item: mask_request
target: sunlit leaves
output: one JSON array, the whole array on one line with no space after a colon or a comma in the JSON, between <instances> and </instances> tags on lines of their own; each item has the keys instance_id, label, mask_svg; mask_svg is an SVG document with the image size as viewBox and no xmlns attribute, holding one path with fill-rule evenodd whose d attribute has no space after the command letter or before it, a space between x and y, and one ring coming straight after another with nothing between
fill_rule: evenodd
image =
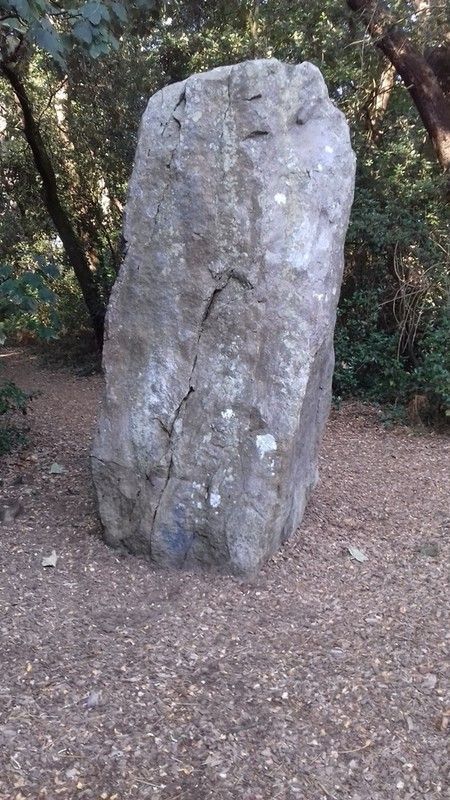
<instances>
[{"instance_id":1,"label":"sunlit leaves","mask_svg":"<svg viewBox=\"0 0 450 800\"><path fill-rule=\"evenodd\" d=\"M143 11L153 10L156 0L136 0L127 3L116 0L90 0L80 3L59 3L55 5L49 0L0 0L0 8L3 12L0 24L0 31L4 33L2 45L1 57L9 59L17 52L17 46L20 41L13 36L20 35L49 55L60 68L66 69L67 54L73 46L82 47L93 58L108 54L111 49L117 50L120 44L119 38L129 19L129 10L138 8Z\"/></svg>"},{"instance_id":2,"label":"sunlit leaves","mask_svg":"<svg viewBox=\"0 0 450 800\"><path fill-rule=\"evenodd\" d=\"M104 18L107 22L110 19L108 10L104 4L100 2L93 0L83 5L79 10L82 16L89 21L93 26L98 25ZM103 16L106 11L107 16Z\"/></svg>"},{"instance_id":3,"label":"sunlit leaves","mask_svg":"<svg viewBox=\"0 0 450 800\"><path fill-rule=\"evenodd\" d=\"M0 305L6 317L12 312L22 315L22 326L33 330L42 338L54 338L58 324L58 319L55 308L57 300L56 294L51 287L51 283L59 274L59 269L54 263L46 261L41 255L37 255L34 260L36 269L24 271L18 274L7 264L0 264ZM0 332L0 345L4 340L4 325ZM45 307L46 313L41 312Z\"/></svg>"},{"instance_id":4,"label":"sunlit leaves","mask_svg":"<svg viewBox=\"0 0 450 800\"><path fill-rule=\"evenodd\" d=\"M33 22L29 29L28 34L29 39L39 47L47 52L59 66L64 67L65 63L65 46L60 35L49 19L43 17Z\"/></svg>"}]
</instances>

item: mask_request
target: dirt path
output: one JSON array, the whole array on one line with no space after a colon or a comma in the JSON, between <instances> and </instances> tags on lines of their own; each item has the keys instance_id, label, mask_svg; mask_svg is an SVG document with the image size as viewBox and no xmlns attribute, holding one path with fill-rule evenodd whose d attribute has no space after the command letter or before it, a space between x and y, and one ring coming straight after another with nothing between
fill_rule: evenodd
<instances>
[{"instance_id":1,"label":"dirt path","mask_svg":"<svg viewBox=\"0 0 450 800\"><path fill-rule=\"evenodd\" d=\"M0 525L1 548L0 609L0 800L76 799L113 800L401 800L445 797L449 699L445 685L450 512L449 439L403 429L385 431L372 410L350 405L332 416L322 453L321 479L300 534L250 584L229 578L155 572L139 559L119 557L100 540L89 475L88 451L101 385L100 378L75 378L68 373L43 370L30 356L19 351L2 358L2 368L22 386L43 391L33 404L31 447L0 463L3 500L21 499L25 510L14 523ZM346 546L355 545L369 557L363 564L349 558ZM54 548L59 558L55 568L43 568L41 562ZM48 473L53 461L65 467L61 476Z\"/></svg>"}]
</instances>

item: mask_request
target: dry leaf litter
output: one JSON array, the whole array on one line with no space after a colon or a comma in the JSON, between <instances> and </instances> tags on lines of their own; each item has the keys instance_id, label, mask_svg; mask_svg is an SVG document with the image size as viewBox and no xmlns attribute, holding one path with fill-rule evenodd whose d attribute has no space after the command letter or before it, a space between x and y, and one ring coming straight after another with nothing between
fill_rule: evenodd
<instances>
[{"instance_id":1,"label":"dry leaf litter","mask_svg":"<svg viewBox=\"0 0 450 800\"><path fill-rule=\"evenodd\" d=\"M450 705L445 673L449 639L448 597L450 462L448 437L406 428L384 429L375 409L351 403L332 413L321 455L321 482L312 499L301 532L250 582L221 576L155 572L145 561L118 555L101 541L89 470L89 448L102 387L100 376L77 378L66 370L47 370L26 350L3 351L2 372L24 388L42 392L32 402L30 446L1 460L1 503L21 512L6 514L1 529L0 800L213 800L403 800L446 797Z\"/></svg>"}]
</instances>

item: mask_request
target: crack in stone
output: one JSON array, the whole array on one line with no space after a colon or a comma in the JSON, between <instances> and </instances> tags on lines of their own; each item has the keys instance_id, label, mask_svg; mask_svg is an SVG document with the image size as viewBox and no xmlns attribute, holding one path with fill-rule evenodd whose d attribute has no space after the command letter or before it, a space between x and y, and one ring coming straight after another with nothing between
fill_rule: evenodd
<instances>
[{"instance_id":1,"label":"crack in stone","mask_svg":"<svg viewBox=\"0 0 450 800\"><path fill-rule=\"evenodd\" d=\"M180 96L169 118L163 127L160 135L163 137L166 130L168 126L173 119L181 125L180 120L174 116L177 109L180 105L186 101L186 87L184 86Z\"/></svg>"},{"instance_id":2,"label":"crack in stone","mask_svg":"<svg viewBox=\"0 0 450 800\"><path fill-rule=\"evenodd\" d=\"M165 482L160 494L152 519L150 537L150 539L153 533L157 514L161 505L165 492L173 474L174 460L173 435L177 421L180 419L190 396L196 390L192 383L193 377L197 363L201 338L207 321L220 293L227 287L231 280L235 280L246 289L254 287L241 273L232 270L227 275L225 281L222 281L221 285L215 287L205 305L199 329L194 356L188 382L188 390L182 398L176 409L171 425L169 429L156 417L161 426L168 436L168 448L170 452L170 458ZM184 556L184 560L186 559L195 537L192 537Z\"/></svg>"},{"instance_id":3,"label":"crack in stone","mask_svg":"<svg viewBox=\"0 0 450 800\"><path fill-rule=\"evenodd\" d=\"M188 388L178 405L169 428L158 418L156 418L168 437L168 451L170 455L166 478L155 507L152 519L150 533L150 546L155 527L156 519L169 483L173 476L174 464L174 435L176 423L181 419L190 396L195 390L193 383L193 378L198 358L201 338L205 330L205 326L219 295L228 285L231 280L235 280L245 289L254 289L253 284L238 270L232 269L219 276L219 281L206 301L199 327L194 356L188 380ZM231 70L227 84L228 101L223 118L223 126L220 139L222 146L226 119L231 106L231 95L230 88ZM169 184L168 180L155 216L155 225L161 204L163 203ZM183 564L187 557L195 537L193 536L187 547L183 560ZM170 168L179 140L172 152L168 166ZM185 98L185 89L172 114ZM181 129L181 124L177 118L172 117L178 122Z\"/></svg>"},{"instance_id":4,"label":"crack in stone","mask_svg":"<svg viewBox=\"0 0 450 800\"><path fill-rule=\"evenodd\" d=\"M93 454L91 454L91 460L94 460L107 467L111 464L118 467L122 469L127 469L126 465L120 463L116 461L112 460L105 461L105 460Z\"/></svg>"},{"instance_id":5,"label":"crack in stone","mask_svg":"<svg viewBox=\"0 0 450 800\"><path fill-rule=\"evenodd\" d=\"M264 130L254 130L248 134L244 137L244 141L250 139L268 136L271 136L270 131Z\"/></svg>"}]
</instances>

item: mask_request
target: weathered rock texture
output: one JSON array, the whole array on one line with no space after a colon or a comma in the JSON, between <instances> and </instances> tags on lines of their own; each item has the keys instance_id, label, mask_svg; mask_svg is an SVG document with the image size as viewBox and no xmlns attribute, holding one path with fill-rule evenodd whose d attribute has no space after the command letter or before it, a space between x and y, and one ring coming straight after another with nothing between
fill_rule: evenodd
<instances>
[{"instance_id":1,"label":"weathered rock texture","mask_svg":"<svg viewBox=\"0 0 450 800\"><path fill-rule=\"evenodd\" d=\"M126 256L109 305L104 359L106 394L93 455L93 470L106 541L165 565L212 565L239 574L249 574L259 567L299 525L308 497L317 479L317 453L321 432L329 410L333 355L332 339L343 264L343 245L353 193L354 159L344 116L331 104L319 70L307 62L294 67L271 59L220 68L164 89L151 98L142 121L125 222Z\"/></svg>"}]
</instances>

